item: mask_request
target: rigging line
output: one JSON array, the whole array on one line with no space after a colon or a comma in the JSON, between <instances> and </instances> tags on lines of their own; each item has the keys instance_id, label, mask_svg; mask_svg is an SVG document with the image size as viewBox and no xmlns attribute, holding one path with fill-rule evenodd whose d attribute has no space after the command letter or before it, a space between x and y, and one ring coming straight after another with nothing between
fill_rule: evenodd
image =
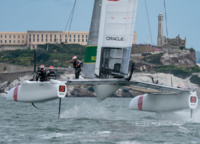
<instances>
[{"instance_id":1,"label":"rigging line","mask_svg":"<svg viewBox=\"0 0 200 144\"><path fill-rule=\"evenodd\" d=\"M71 15L72 15L72 10L69 17L67 23L63 32L63 31L62 40L64 36L64 33L66 31L67 28L70 20L71 18ZM72 9L73 10L73 9Z\"/></svg>"},{"instance_id":2,"label":"rigging line","mask_svg":"<svg viewBox=\"0 0 200 144\"><path fill-rule=\"evenodd\" d=\"M69 30L70 30L72 21L75 8L76 2L78 0L75 0L74 3L73 8L72 9L68 20L64 30L63 33L63 35L62 40L64 36L64 33L66 30L70 22L70 26ZM69 37L69 33L68 31L68 35ZM68 41L67 42L68 44Z\"/></svg>"},{"instance_id":3,"label":"rigging line","mask_svg":"<svg viewBox=\"0 0 200 144\"><path fill-rule=\"evenodd\" d=\"M153 43L152 36L151 29L149 17L147 4L146 0L145 1L146 13L147 15L148 23L150 35L151 40L151 44L153 47ZM158 81L158 76L156 71L155 71L157 79ZM150 65L151 69L152 71L152 65ZM152 47L152 51L153 53L153 49Z\"/></svg>"},{"instance_id":4,"label":"rigging line","mask_svg":"<svg viewBox=\"0 0 200 144\"><path fill-rule=\"evenodd\" d=\"M164 4L165 14L166 28L166 29L167 39L168 37L168 33L167 20L166 7L166 5L165 0L164 0Z\"/></svg>"},{"instance_id":5,"label":"rigging line","mask_svg":"<svg viewBox=\"0 0 200 144\"><path fill-rule=\"evenodd\" d=\"M72 22L75 9L76 3L77 0L75 0L74 5L72 11L71 19L68 32L68 37L70 32Z\"/></svg>"},{"instance_id":6,"label":"rigging line","mask_svg":"<svg viewBox=\"0 0 200 144\"><path fill-rule=\"evenodd\" d=\"M66 31L67 27L68 27L69 23L70 20L72 15L72 10L69 17L69 18L65 27L64 31Z\"/></svg>"},{"instance_id":7,"label":"rigging line","mask_svg":"<svg viewBox=\"0 0 200 144\"><path fill-rule=\"evenodd\" d=\"M73 10L74 9L73 7L68 20L65 28L64 30L65 32L67 28L69 23L72 16Z\"/></svg>"},{"instance_id":8,"label":"rigging line","mask_svg":"<svg viewBox=\"0 0 200 144\"><path fill-rule=\"evenodd\" d=\"M165 0L164 1L164 5L165 15L166 29L167 39L168 37L168 31L167 22L167 18L166 5ZM167 42L168 49L169 61L169 65L171 65L171 61L169 48L168 41ZM171 84L172 88L173 86L173 81L171 71L170 69Z\"/></svg>"},{"instance_id":9,"label":"rigging line","mask_svg":"<svg viewBox=\"0 0 200 144\"><path fill-rule=\"evenodd\" d=\"M149 18L148 11L147 4L146 0L145 1L146 13L147 14L148 24L150 33L151 43L153 46L152 36L151 32L151 28Z\"/></svg>"}]
</instances>

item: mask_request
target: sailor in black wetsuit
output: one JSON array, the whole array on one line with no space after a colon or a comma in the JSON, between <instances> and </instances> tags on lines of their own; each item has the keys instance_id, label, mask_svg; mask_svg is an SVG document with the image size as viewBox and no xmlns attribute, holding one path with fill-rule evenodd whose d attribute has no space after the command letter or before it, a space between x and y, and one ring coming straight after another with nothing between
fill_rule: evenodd
<instances>
[{"instance_id":1,"label":"sailor in black wetsuit","mask_svg":"<svg viewBox=\"0 0 200 144\"><path fill-rule=\"evenodd\" d=\"M53 69L53 66L51 66L50 65L49 70L47 73L47 80L54 79L56 79L56 74Z\"/></svg>"},{"instance_id":2,"label":"sailor in black wetsuit","mask_svg":"<svg viewBox=\"0 0 200 144\"><path fill-rule=\"evenodd\" d=\"M45 81L47 81L46 71L44 65L41 65L38 70L37 76L36 77L36 81L38 81L38 80L42 82Z\"/></svg>"},{"instance_id":3,"label":"sailor in black wetsuit","mask_svg":"<svg viewBox=\"0 0 200 144\"><path fill-rule=\"evenodd\" d=\"M82 62L81 61L77 59L77 56L73 56L72 59L73 59L72 64L73 62L73 67L75 70L75 79L79 79L79 74L80 76Z\"/></svg>"}]
</instances>

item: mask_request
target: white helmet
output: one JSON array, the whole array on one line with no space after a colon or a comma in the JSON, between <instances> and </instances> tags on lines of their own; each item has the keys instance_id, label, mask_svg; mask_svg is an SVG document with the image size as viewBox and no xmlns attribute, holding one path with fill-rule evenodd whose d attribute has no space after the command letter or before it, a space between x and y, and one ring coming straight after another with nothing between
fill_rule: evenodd
<instances>
[{"instance_id":1,"label":"white helmet","mask_svg":"<svg viewBox=\"0 0 200 144\"><path fill-rule=\"evenodd\" d=\"M41 65L40 68L45 68L44 65Z\"/></svg>"},{"instance_id":2,"label":"white helmet","mask_svg":"<svg viewBox=\"0 0 200 144\"><path fill-rule=\"evenodd\" d=\"M45 70L45 66L43 65L41 65L40 68L42 71Z\"/></svg>"},{"instance_id":3,"label":"white helmet","mask_svg":"<svg viewBox=\"0 0 200 144\"><path fill-rule=\"evenodd\" d=\"M72 58L73 60L77 59L77 56L75 54Z\"/></svg>"},{"instance_id":4,"label":"white helmet","mask_svg":"<svg viewBox=\"0 0 200 144\"><path fill-rule=\"evenodd\" d=\"M52 70L53 70L53 66L50 66L49 69Z\"/></svg>"}]
</instances>

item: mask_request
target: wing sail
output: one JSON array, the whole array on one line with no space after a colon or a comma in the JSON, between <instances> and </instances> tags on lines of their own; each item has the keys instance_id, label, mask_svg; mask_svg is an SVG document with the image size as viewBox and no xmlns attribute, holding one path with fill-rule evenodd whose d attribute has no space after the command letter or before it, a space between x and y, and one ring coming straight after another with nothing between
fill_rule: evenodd
<instances>
[{"instance_id":1,"label":"wing sail","mask_svg":"<svg viewBox=\"0 0 200 144\"><path fill-rule=\"evenodd\" d=\"M95 74L96 75L100 77L104 77L103 75L111 74L114 75L118 75L122 77L126 77L128 73L128 69L131 50L133 38L133 35L135 23L137 7L138 0L102 0L102 5L100 22L98 42L97 55L96 59Z\"/></svg>"}]
</instances>

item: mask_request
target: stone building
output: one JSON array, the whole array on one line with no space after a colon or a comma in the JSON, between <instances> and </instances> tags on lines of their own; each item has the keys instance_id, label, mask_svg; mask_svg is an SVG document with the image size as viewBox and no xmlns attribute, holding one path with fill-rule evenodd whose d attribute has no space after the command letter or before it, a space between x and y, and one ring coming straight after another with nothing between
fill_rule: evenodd
<instances>
[{"instance_id":1,"label":"stone building","mask_svg":"<svg viewBox=\"0 0 200 144\"><path fill-rule=\"evenodd\" d=\"M27 33L25 32L0 32L0 51L3 50L12 50L13 48L18 49L26 49L27 47Z\"/></svg>"},{"instance_id":2,"label":"stone building","mask_svg":"<svg viewBox=\"0 0 200 144\"><path fill-rule=\"evenodd\" d=\"M27 32L28 46L32 49L33 49L37 48L37 45L49 43L52 44L58 44L63 43L72 44L76 44L87 45L87 43L89 32L76 32L72 31L70 32L64 31L66 32L58 31L29 31Z\"/></svg>"},{"instance_id":3,"label":"stone building","mask_svg":"<svg viewBox=\"0 0 200 144\"><path fill-rule=\"evenodd\" d=\"M169 39L171 38L165 38L167 37L163 36L163 16L161 12L160 13L158 17L158 30L157 45L159 47L170 47L177 48L184 47L185 49L186 45L186 37L183 41L180 37L180 35L179 35L175 38Z\"/></svg>"},{"instance_id":4,"label":"stone building","mask_svg":"<svg viewBox=\"0 0 200 144\"><path fill-rule=\"evenodd\" d=\"M29 48L33 49L37 48L37 45L46 44L48 43L53 44L65 43L72 44L76 44L87 45L88 36L89 32L76 32L72 31L70 32L64 31L66 32L60 31L30 31L26 32L0 32L0 51L5 50L25 49Z\"/></svg>"},{"instance_id":5,"label":"stone building","mask_svg":"<svg viewBox=\"0 0 200 144\"><path fill-rule=\"evenodd\" d=\"M47 43L52 44L61 44L59 43L74 44L87 45L88 38L89 36L89 32L85 31L69 31L71 32L65 31L29 31L25 32L0 32L0 51L9 50L24 49L28 49L28 48L32 49L36 49L38 45L47 44ZM137 40L137 34L138 33L134 32L133 40L133 44L136 44Z\"/></svg>"}]
</instances>

